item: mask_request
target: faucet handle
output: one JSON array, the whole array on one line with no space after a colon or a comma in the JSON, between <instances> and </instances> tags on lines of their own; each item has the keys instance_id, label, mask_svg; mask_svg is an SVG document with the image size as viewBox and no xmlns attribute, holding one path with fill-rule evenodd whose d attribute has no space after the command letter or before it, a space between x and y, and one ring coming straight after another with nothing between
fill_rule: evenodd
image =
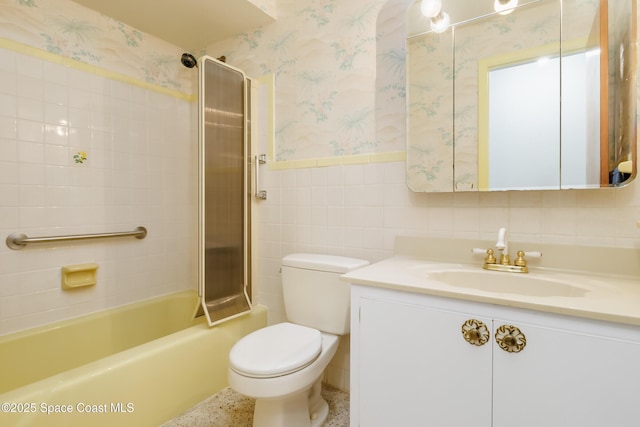
<instances>
[{"instance_id":1,"label":"faucet handle","mask_svg":"<svg viewBox=\"0 0 640 427\"><path fill-rule=\"evenodd\" d=\"M516 266L525 267L526 265L526 261L524 257L525 256L525 252L521 250L520 250L518 251L517 252L517 258L515 259L514 264Z\"/></svg>"},{"instance_id":2,"label":"faucet handle","mask_svg":"<svg viewBox=\"0 0 640 427\"><path fill-rule=\"evenodd\" d=\"M496 263L496 259L493 254L494 253L493 249L487 249L486 254L486 256L484 260L485 264L494 264Z\"/></svg>"},{"instance_id":3,"label":"faucet handle","mask_svg":"<svg viewBox=\"0 0 640 427\"><path fill-rule=\"evenodd\" d=\"M526 261L524 257L526 256L531 257L541 257L543 253L536 251L531 251L527 252L520 250L517 253L517 257L515 261L514 260L514 265L517 266L525 267L526 265Z\"/></svg>"},{"instance_id":4,"label":"faucet handle","mask_svg":"<svg viewBox=\"0 0 640 427\"><path fill-rule=\"evenodd\" d=\"M542 257L542 253L538 251L525 251L524 254L524 256L529 257Z\"/></svg>"},{"instance_id":5,"label":"faucet handle","mask_svg":"<svg viewBox=\"0 0 640 427\"><path fill-rule=\"evenodd\" d=\"M489 248L489 249L474 248L471 250L473 254L481 254L486 255L484 259L485 264L494 264L496 263L496 259L493 254L495 254L494 253L493 249Z\"/></svg>"}]
</instances>

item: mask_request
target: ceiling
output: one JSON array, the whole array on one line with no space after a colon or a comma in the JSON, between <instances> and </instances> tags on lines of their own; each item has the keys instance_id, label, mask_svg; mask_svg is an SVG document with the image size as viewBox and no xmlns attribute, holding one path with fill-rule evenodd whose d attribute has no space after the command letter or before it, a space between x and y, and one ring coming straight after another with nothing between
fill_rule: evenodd
<instances>
[{"instance_id":1,"label":"ceiling","mask_svg":"<svg viewBox=\"0 0 640 427\"><path fill-rule=\"evenodd\" d=\"M261 10L248 0L85 0L73 0L77 3L115 19L144 32L186 49L202 49L213 43L259 27L273 21L273 17Z\"/></svg>"}]
</instances>

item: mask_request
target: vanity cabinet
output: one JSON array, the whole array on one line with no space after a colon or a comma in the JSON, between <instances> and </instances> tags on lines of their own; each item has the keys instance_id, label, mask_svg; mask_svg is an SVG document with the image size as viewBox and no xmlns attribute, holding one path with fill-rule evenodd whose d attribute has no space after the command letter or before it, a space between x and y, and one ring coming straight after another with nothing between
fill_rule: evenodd
<instances>
[{"instance_id":1,"label":"vanity cabinet","mask_svg":"<svg viewBox=\"0 0 640 427\"><path fill-rule=\"evenodd\" d=\"M371 427L399 425L406 427L605 427L637 427L640 423L637 409L640 404L640 327L495 305L357 285L352 285L351 377L351 426Z\"/></svg>"}]
</instances>

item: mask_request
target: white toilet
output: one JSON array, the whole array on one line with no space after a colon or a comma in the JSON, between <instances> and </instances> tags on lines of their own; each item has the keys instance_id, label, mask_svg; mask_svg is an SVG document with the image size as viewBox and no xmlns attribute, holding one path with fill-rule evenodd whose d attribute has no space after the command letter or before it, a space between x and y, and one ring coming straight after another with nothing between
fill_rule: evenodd
<instances>
[{"instance_id":1,"label":"white toilet","mask_svg":"<svg viewBox=\"0 0 640 427\"><path fill-rule=\"evenodd\" d=\"M328 404L320 396L322 375L337 349L340 335L348 334L350 330L350 285L339 280L340 275L368 264L365 260L317 254L291 254L282 259L282 282L287 322L260 329L239 340L230 351L228 377L230 387L243 395L256 399L253 427L318 427L324 425L328 412Z\"/></svg>"}]
</instances>

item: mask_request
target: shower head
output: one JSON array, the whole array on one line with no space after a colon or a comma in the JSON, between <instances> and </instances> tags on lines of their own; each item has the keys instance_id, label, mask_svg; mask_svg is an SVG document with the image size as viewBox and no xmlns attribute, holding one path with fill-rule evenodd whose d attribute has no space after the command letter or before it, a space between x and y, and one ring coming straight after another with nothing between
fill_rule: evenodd
<instances>
[{"instance_id":1,"label":"shower head","mask_svg":"<svg viewBox=\"0 0 640 427\"><path fill-rule=\"evenodd\" d=\"M183 53L181 57L181 61L184 66L188 68L192 68L197 65L197 61L195 57L192 54L188 53Z\"/></svg>"}]
</instances>

